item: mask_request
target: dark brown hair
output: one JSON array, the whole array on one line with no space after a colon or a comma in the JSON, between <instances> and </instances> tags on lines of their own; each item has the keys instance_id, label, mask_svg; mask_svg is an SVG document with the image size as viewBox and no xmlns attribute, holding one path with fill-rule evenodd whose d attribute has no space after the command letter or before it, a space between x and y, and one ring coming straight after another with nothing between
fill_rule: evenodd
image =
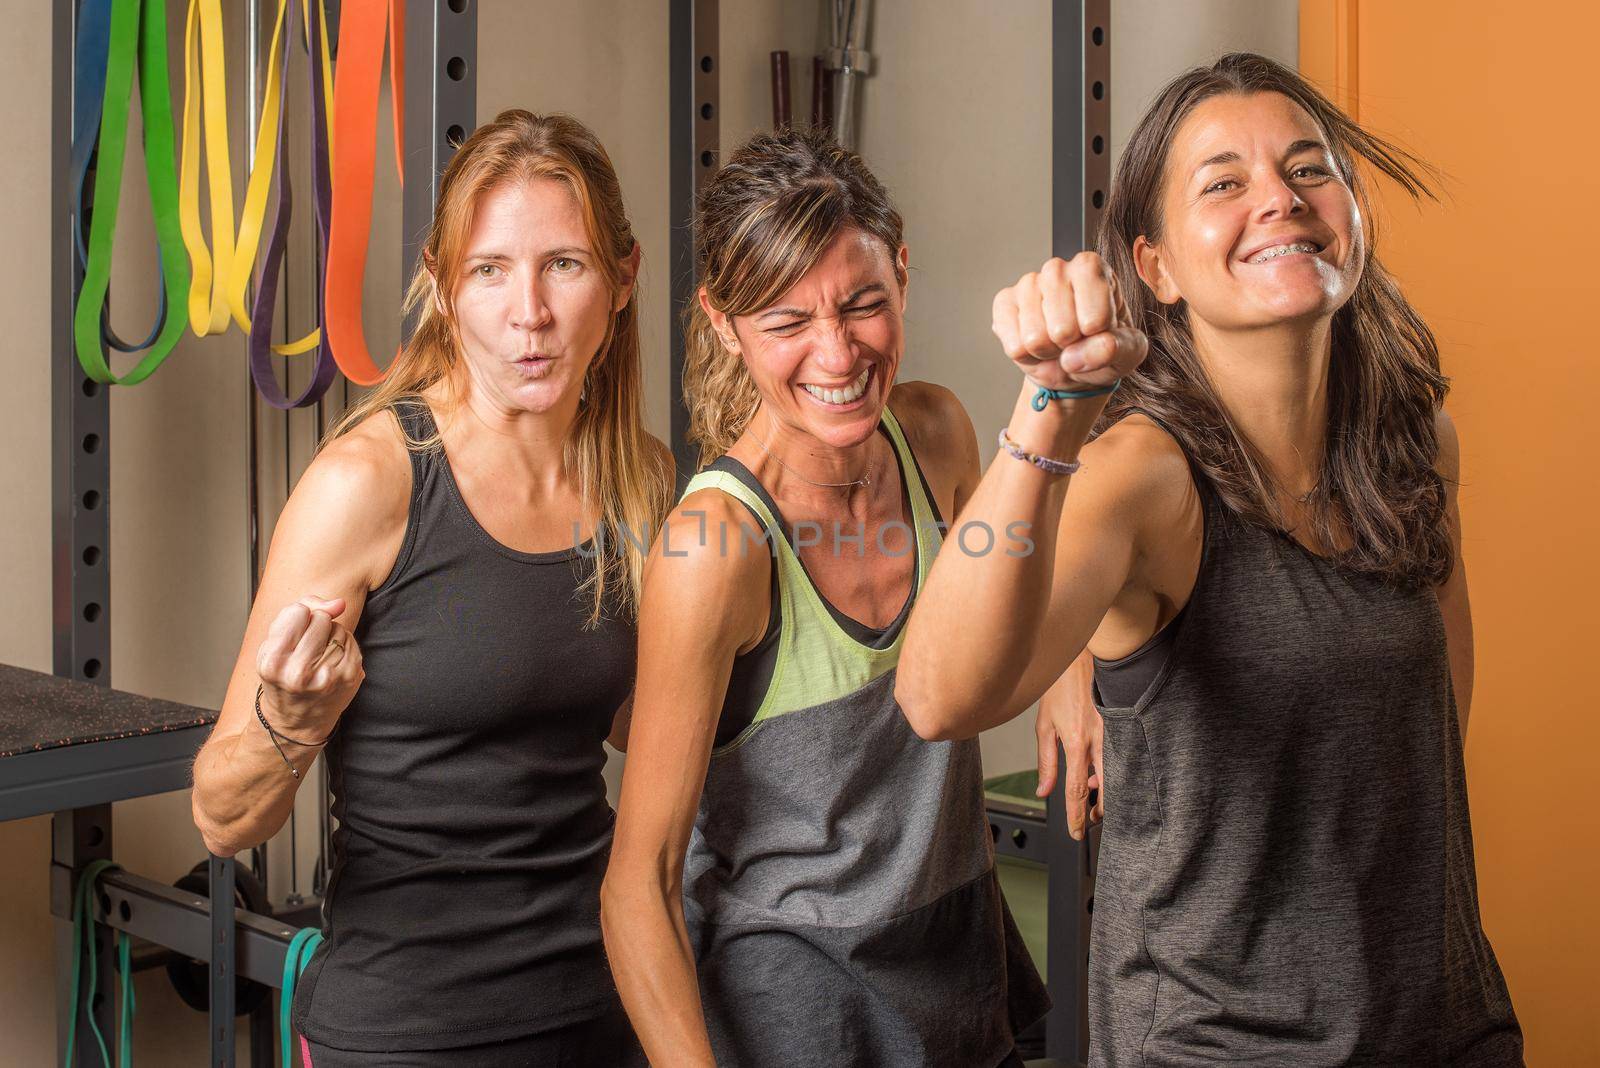
<instances>
[{"instance_id":1,"label":"dark brown hair","mask_svg":"<svg viewBox=\"0 0 1600 1068\"><path fill-rule=\"evenodd\" d=\"M1435 194L1423 176L1437 173L1418 158L1361 128L1299 74L1259 54L1236 53L1180 76L1164 88L1135 130L1120 159L1099 237L1099 253L1122 281L1133 321L1150 337L1149 356L1107 405L1098 429L1103 430L1137 408L1168 428L1231 509L1249 522L1275 529L1283 526L1272 477L1258 449L1236 428L1197 355L1185 303L1164 305L1138 280L1132 250L1139 235L1158 243L1162 228L1161 206L1169 151L1182 121L1203 101L1225 94L1279 93L1302 107L1322 131L1340 176L1352 191L1368 229L1363 264L1353 296L1334 316L1328 388L1328 422L1319 478L1307 502L1309 533L1322 548L1339 543L1335 531L1348 531L1352 544L1337 557L1343 566L1407 585L1443 582L1453 568L1453 550L1445 521L1445 489L1435 468L1438 452L1435 418L1448 389L1433 334L1376 256L1370 195L1356 161L1363 160L1415 199Z\"/></svg>"},{"instance_id":2,"label":"dark brown hair","mask_svg":"<svg viewBox=\"0 0 1600 1068\"><path fill-rule=\"evenodd\" d=\"M754 136L734 152L699 194L696 215L697 260L701 282L713 307L729 315L747 315L773 303L810 269L842 229L854 226L884 242L893 261L902 243L902 221L883 187L857 155L837 145L825 131L784 129ZM759 393L740 356L725 349L698 299L691 299L685 313L684 398L690 417L689 438L699 446L702 465L725 453L737 440L759 406Z\"/></svg>"}]
</instances>

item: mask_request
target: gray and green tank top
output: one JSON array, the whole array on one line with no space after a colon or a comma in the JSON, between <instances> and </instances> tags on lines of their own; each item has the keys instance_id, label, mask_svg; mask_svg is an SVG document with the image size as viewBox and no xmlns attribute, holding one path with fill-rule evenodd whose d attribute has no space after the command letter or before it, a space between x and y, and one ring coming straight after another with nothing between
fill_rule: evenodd
<instances>
[{"instance_id":1,"label":"gray and green tank top","mask_svg":"<svg viewBox=\"0 0 1600 1068\"><path fill-rule=\"evenodd\" d=\"M762 683L723 711L745 726L713 751L685 869L685 912L697 961L707 1022L718 1063L725 1066L995 1068L1012 1052L1015 1033L1045 1014L1049 1000L1001 895L984 811L978 741L926 743L912 731L893 697L895 672L907 610L881 634L866 633L825 600L810 579L776 504L747 468L726 457L691 480L685 494L713 487L741 501L768 533L776 579L775 655ZM911 601L921 589L942 540L938 514L895 417L885 409L880 427L894 445L915 543L916 565Z\"/></svg>"}]
</instances>

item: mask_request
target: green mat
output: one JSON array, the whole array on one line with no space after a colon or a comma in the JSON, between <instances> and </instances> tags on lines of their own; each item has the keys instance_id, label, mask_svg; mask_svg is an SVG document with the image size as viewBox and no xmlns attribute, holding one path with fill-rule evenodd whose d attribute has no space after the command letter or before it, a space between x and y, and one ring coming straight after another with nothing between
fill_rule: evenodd
<instances>
[{"instance_id":1,"label":"green mat","mask_svg":"<svg viewBox=\"0 0 1600 1068\"><path fill-rule=\"evenodd\" d=\"M1003 894L1035 965L1041 976L1047 980L1047 936L1048 874L1044 866L1032 862L1010 858L997 858L997 869Z\"/></svg>"},{"instance_id":2,"label":"green mat","mask_svg":"<svg viewBox=\"0 0 1600 1068\"><path fill-rule=\"evenodd\" d=\"M1035 810L1042 815L1045 810L1045 799L1034 796L1038 783L1037 768L1000 775L986 779L984 783L986 801L998 801L1026 807Z\"/></svg>"}]
</instances>

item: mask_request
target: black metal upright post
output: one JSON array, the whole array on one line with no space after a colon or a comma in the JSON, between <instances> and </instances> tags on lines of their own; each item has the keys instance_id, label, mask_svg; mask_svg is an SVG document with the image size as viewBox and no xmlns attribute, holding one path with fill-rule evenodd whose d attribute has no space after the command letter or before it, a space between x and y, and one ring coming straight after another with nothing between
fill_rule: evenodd
<instances>
[{"instance_id":1,"label":"black metal upright post","mask_svg":"<svg viewBox=\"0 0 1600 1068\"><path fill-rule=\"evenodd\" d=\"M699 288L694 253L693 213L696 195L717 166L720 153L719 43L718 0L671 0L669 19L669 120L670 142L669 183L671 289L670 332L671 444L681 482L696 470L698 459L687 438L689 419L681 391L685 352L683 315Z\"/></svg>"},{"instance_id":2,"label":"black metal upright post","mask_svg":"<svg viewBox=\"0 0 1600 1068\"><path fill-rule=\"evenodd\" d=\"M1052 9L1052 254L1067 259L1095 245L1110 180L1110 0L1056 0ZM1048 972L1055 1005L1047 1021L1047 1052L1050 1057L1075 1063L1087 1061L1089 1039L1087 1001L1089 948L1098 832L1093 830L1083 842L1073 842L1067 831L1063 775L1048 800Z\"/></svg>"},{"instance_id":3,"label":"black metal upright post","mask_svg":"<svg viewBox=\"0 0 1600 1068\"><path fill-rule=\"evenodd\" d=\"M210 1064L215 1068L233 1068L235 1060L235 1003L237 963L234 899L235 863L232 858L221 858L211 855L208 866L210 927L209 1000Z\"/></svg>"},{"instance_id":4,"label":"black metal upright post","mask_svg":"<svg viewBox=\"0 0 1600 1068\"><path fill-rule=\"evenodd\" d=\"M109 549L109 389L84 375L74 353L72 309L83 271L75 253L74 227L80 224L70 180L77 0L53 0L51 51L51 204L50 221L52 449L52 670L58 675L106 686L110 676ZM65 1056L72 1005L73 943L72 892L85 864L112 856L112 812L109 804L55 813L52 828L53 884L57 989L58 1059ZM74 1043L84 1057L95 1047L90 1024L97 1021L102 1034L112 1035L113 942L110 930L98 926L89 934L96 942L96 1002L79 1010Z\"/></svg>"},{"instance_id":5,"label":"black metal upright post","mask_svg":"<svg viewBox=\"0 0 1600 1068\"><path fill-rule=\"evenodd\" d=\"M77 363L73 340L73 303L82 273L75 256L73 230L79 221L69 180L72 113L75 0L55 0L53 25L51 298L53 533L53 668L55 675L110 685L109 547L109 388L88 378Z\"/></svg>"},{"instance_id":6,"label":"black metal upright post","mask_svg":"<svg viewBox=\"0 0 1600 1068\"><path fill-rule=\"evenodd\" d=\"M432 218L442 174L454 152L476 127L477 6L474 0L405 0L404 174L402 204L402 296L415 270ZM408 321L404 329L408 337L412 326Z\"/></svg>"}]
</instances>

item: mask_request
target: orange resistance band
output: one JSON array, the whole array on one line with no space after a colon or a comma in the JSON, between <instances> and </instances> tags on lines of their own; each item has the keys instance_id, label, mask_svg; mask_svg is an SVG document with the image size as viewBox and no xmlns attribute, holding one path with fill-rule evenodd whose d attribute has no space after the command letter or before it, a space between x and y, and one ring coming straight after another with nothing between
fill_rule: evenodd
<instances>
[{"instance_id":1,"label":"orange resistance band","mask_svg":"<svg viewBox=\"0 0 1600 1068\"><path fill-rule=\"evenodd\" d=\"M403 57L404 51L403 0L345 0L341 14L339 49L334 78L333 142L338 146L332 169L332 204L325 286L326 329L336 363L351 382L370 386L382 381L387 372L375 364L367 348L362 319L362 295L373 203L378 108L385 36L389 39L390 80L397 170L403 183Z\"/></svg>"}]
</instances>

